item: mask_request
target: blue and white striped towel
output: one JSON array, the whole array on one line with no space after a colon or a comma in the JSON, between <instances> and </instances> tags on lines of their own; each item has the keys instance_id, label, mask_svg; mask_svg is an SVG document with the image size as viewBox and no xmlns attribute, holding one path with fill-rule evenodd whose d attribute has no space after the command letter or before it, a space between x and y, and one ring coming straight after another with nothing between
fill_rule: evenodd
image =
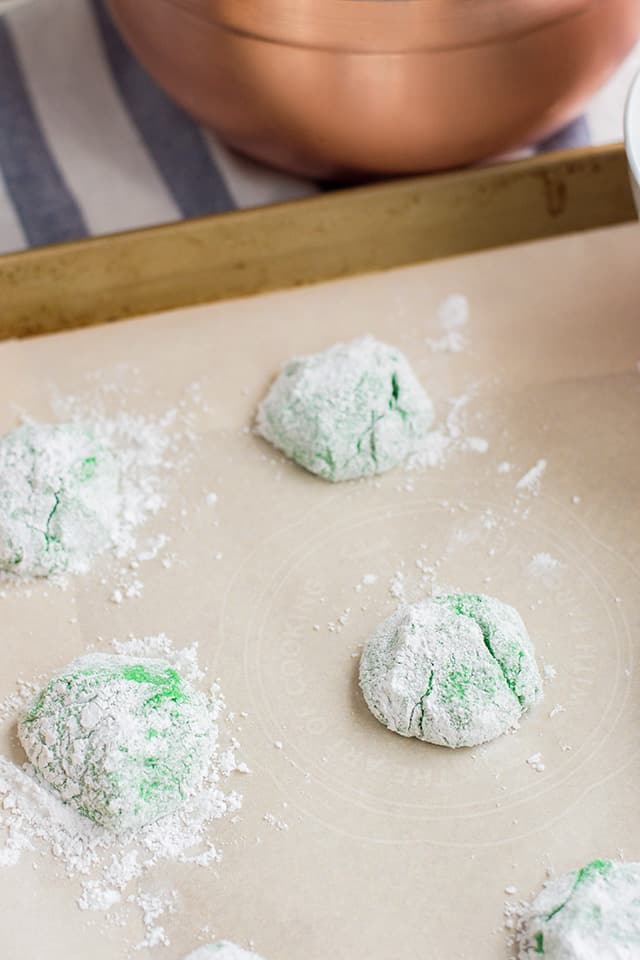
<instances>
[{"instance_id":1,"label":"blue and white striped towel","mask_svg":"<svg viewBox=\"0 0 640 960\"><path fill-rule=\"evenodd\" d=\"M0 252L173 221L181 218L258 205L313 194L320 186L257 165L228 151L211 132L203 129L168 99L132 56L113 27L102 0L38 0L0 17ZM594 99L586 116L536 148L542 150L620 139L623 101L632 74L640 65L640 47L603 91Z\"/></svg>"}]
</instances>

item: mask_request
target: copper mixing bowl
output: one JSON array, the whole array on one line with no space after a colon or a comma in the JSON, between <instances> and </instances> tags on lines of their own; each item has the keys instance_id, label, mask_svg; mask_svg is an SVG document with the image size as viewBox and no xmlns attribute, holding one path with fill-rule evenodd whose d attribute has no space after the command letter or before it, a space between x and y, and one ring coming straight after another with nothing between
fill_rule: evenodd
<instances>
[{"instance_id":1,"label":"copper mixing bowl","mask_svg":"<svg viewBox=\"0 0 640 960\"><path fill-rule=\"evenodd\" d=\"M578 112L587 97L601 85L632 46L640 31L640 0L108 0L117 25L142 63L174 99L238 150L273 165L316 178L409 173L463 165L522 145L554 131Z\"/></svg>"}]
</instances>

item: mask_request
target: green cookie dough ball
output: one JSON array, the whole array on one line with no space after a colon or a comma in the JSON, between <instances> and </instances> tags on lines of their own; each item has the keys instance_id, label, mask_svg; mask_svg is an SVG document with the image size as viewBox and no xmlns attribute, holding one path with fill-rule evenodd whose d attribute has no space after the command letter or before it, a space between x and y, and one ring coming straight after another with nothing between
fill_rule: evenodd
<instances>
[{"instance_id":1,"label":"green cookie dough ball","mask_svg":"<svg viewBox=\"0 0 640 960\"><path fill-rule=\"evenodd\" d=\"M28 577L41 577L66 571L78 573L87 571L93 557L111 545L110 532L118 502L118 468L110 451L97 441L89 429L74 425L27 424L0 438L0 570Z\"/></svg>"},{"instance_id":2,"label":"green cookie dough ball","mask_svg":"<svg viewBox=\"0 0 640 960\"><path fill-rule=\"evenodd\" d=\"M263 960L256 953L248 951L233 944L227 941L217 941L216 943L199 948L187 956L184 960Z\"/></svg>"},{"instance_id":3,"label":"green cookie dough ball","mask_svg":"<svg viewBox=\"0 0 640 960\"><path fill-rule=\"evenodd\" d=\"M501 601L482 595L454 594L435 597L399 609L375 631L364 647L360 664L360 684L366 702L374 716L391 730L403 735L450 747L474 746L493 739L516 725L524 711L541 697L542 683L526 628L516 610Z\"/></svg>"},{"instance_id":4,"label":"green cookie dough ball","mask_svg":"<svg viewBox=\"0 0 640 960\"><path fill-rule=\"evenodd\" d=\"M640 956L640 863L623 863L606 860L594 860L581 869L571 872L549 882L529 907L522 918L520 932L520 960L538 960L541 956L551 960L637 960Z\"/></svg>"},{"instance_id":5,"label":"green cookie dough ball","mask_svg":"<svg viewBox=\"0 0 640 960\"><path fill-rule=\"evenodd\" d=\"M306 469L331 481L347 480L381 473L398 465L415 450L428 431L433 419L433 405L416 378L405 356L398 350L368 336L345 343L339 343L320 353L296 358L285 366L259 408L257 427L262 436Z\"/></svg>"},{"instance_id":6,"label":"green cookie dough ball","mask_svg":"<svg viewBox=\"0 0 640 960\"><path fill-rule=\"evenodd\" d=\"M28 712L23 715L18 726L19 738L39 778L52 787L60 798L97 823L117 832L142 827L179 808L207 771L217 735L205 697L190 686L166 661L97 654L78 658L45 686Z\"/></svg>"}]
</instances>

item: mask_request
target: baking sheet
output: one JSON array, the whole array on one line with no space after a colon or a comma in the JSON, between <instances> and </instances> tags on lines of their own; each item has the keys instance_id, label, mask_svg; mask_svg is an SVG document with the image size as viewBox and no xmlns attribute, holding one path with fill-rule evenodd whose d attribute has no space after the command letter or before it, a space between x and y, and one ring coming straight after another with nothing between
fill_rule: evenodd
<instances>
[{"instance_id":1,"label":"baking sheet","mask_svg":"<svg viewBox=\"0 0 640 960\"><path fill-rule=\"evenodd\" d=\"M0 696L11 694L17 680L57 669L95 643L106 650L108 638L167 633L178 646L199 640L201 660L220 681L231 709L248 713L239 736L252 776L237 779L245 800L240 823L220 821L215 834L225 850L222 864L208 871L183 865L162 872L156 883L176 889L178 910L166 923L170 946L134 954L178 960L203 939L203 929L254 947L269 960L400 960L415 956L500 960L508 955L501 923L505 886L514 884L523 895L537 889L549 867L562 871L606 855L640 859L637 646L640 612L638 585L640 414L639 228L631 226L566 238L22 342L0 346L0 429L10 429L19 410L50 419L52 389L88 396L98 377L127 385L129 409L157 414L182 400L191 383L199 382L203 401L195 411L196 451L192 466L173 481L172 505L144 529L169 534L179 561L168 570L152 560L145 567L143 596L119 605L108 602L103 564L64 591L42 584L29 595L10 589L0 601L3 644ZM472 751L451 751L391 735L369 715L357 690L357 651L372 627L396 605L388 589L400 571L408 600L417 599L432 578L439 585L494 594L517 606L527 623L541 661L556 667L543 704L524 719L519 732ZM272 376L286 359L368 331L404 349L445 419L455 397L466 397L464 437L485 437L489 450L451 452L443 466L409 473L401 468L371 482L332 486L284 462L246 428ZM44 852L0 873L4 956L26 960L121 960L142 935L137 918L122 929L75 907L78 888ZM436 305L452 292L466 293L471 305L467 348L459 353L432 352L425 339L438 337ZM541 459L547 463L536 492L515 485ZM286 820L289 830L276 831L262 820L266 812ZM525 761L541 751L546 769L538 773ZM2 752L20 757L5 729ZM215 512L204 504L207 491L219 494ZM558 563L532 565L542 552ZM377 582L356 590L368 573ZM566 710L548 717L556 703Z\"/></svg>"}]
</instances>

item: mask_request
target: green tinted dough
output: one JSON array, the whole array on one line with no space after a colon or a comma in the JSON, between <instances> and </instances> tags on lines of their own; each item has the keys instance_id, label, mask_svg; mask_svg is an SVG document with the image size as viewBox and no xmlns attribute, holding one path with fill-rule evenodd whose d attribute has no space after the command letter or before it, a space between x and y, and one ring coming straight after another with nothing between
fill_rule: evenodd
<instances>
[{"instance_id":1,"label":"green tinted dough","mask_svg":"<svg viewBox=\"0 0 640 960\"><path fill-rule=\"evenodd\" d=\"M348 480L380 473L398 465L415 450L426 435L433 420L433 405L414 374L406 358L399 350L368 336L345 343L339 343L320 353L297 358L286 365L272 386L258 411L257 428L264 437L289 457L310 471L332 481Z\"/></svg>"},{"instance_id":2,"label":"green tinted dough","mask_svg":"<svg viewBox=\"0 0 640 960\"><path fill-rule=\"evenodd\" d=\"M520 616L514 608L496 599L482 595L453 594L434 597L400 609L376 629L364 647L360 665L360 684L366 701L373 714L390 729L400 734L451 747L473 746L495 738L517 724L523 712L541 697L542 684L532 645Z\"/></svg>"},{"instance_id":3,"label":"green tinted dough","mask_svg":"<svg viewBox=\"0 0 640 960\"><path fill-rule=\"evenodd\" d=\"M118 491L118 470L111 452L97 441L89 429L74 425L27 424L0 438L0 570L28 577L39 577L66 571L83 572L89 567L92 558L112 544L110 532Z\"/></svg>"},{"instance_id":4,"label":"green tinted dough","mask_svg":"<svg viewBox=\"0 0 640 960\"><path fill-rule=\"evenodd\" d=\"M519 939L521 960L538 960L542 957L552 960L637 960L640 956L640 863L623 863L606 860L595 860L582 868L549 881L526 911L521 922Z\"/></svg>"},{"instance_id":5,"label":"green tinted dough","mask_svg":"<svg viewBox=\"0 0 640 960\"><path fill-rule=\"evenodd\" d=\"M205 697L193 689L167 662L97 654L79 658L46 685L19 723L19 738L39 778L53 788L62 799L95 822L115 831L138 828L176 810L205 774L215 745L216 733Z\"/></svg>"}]
</instances>

